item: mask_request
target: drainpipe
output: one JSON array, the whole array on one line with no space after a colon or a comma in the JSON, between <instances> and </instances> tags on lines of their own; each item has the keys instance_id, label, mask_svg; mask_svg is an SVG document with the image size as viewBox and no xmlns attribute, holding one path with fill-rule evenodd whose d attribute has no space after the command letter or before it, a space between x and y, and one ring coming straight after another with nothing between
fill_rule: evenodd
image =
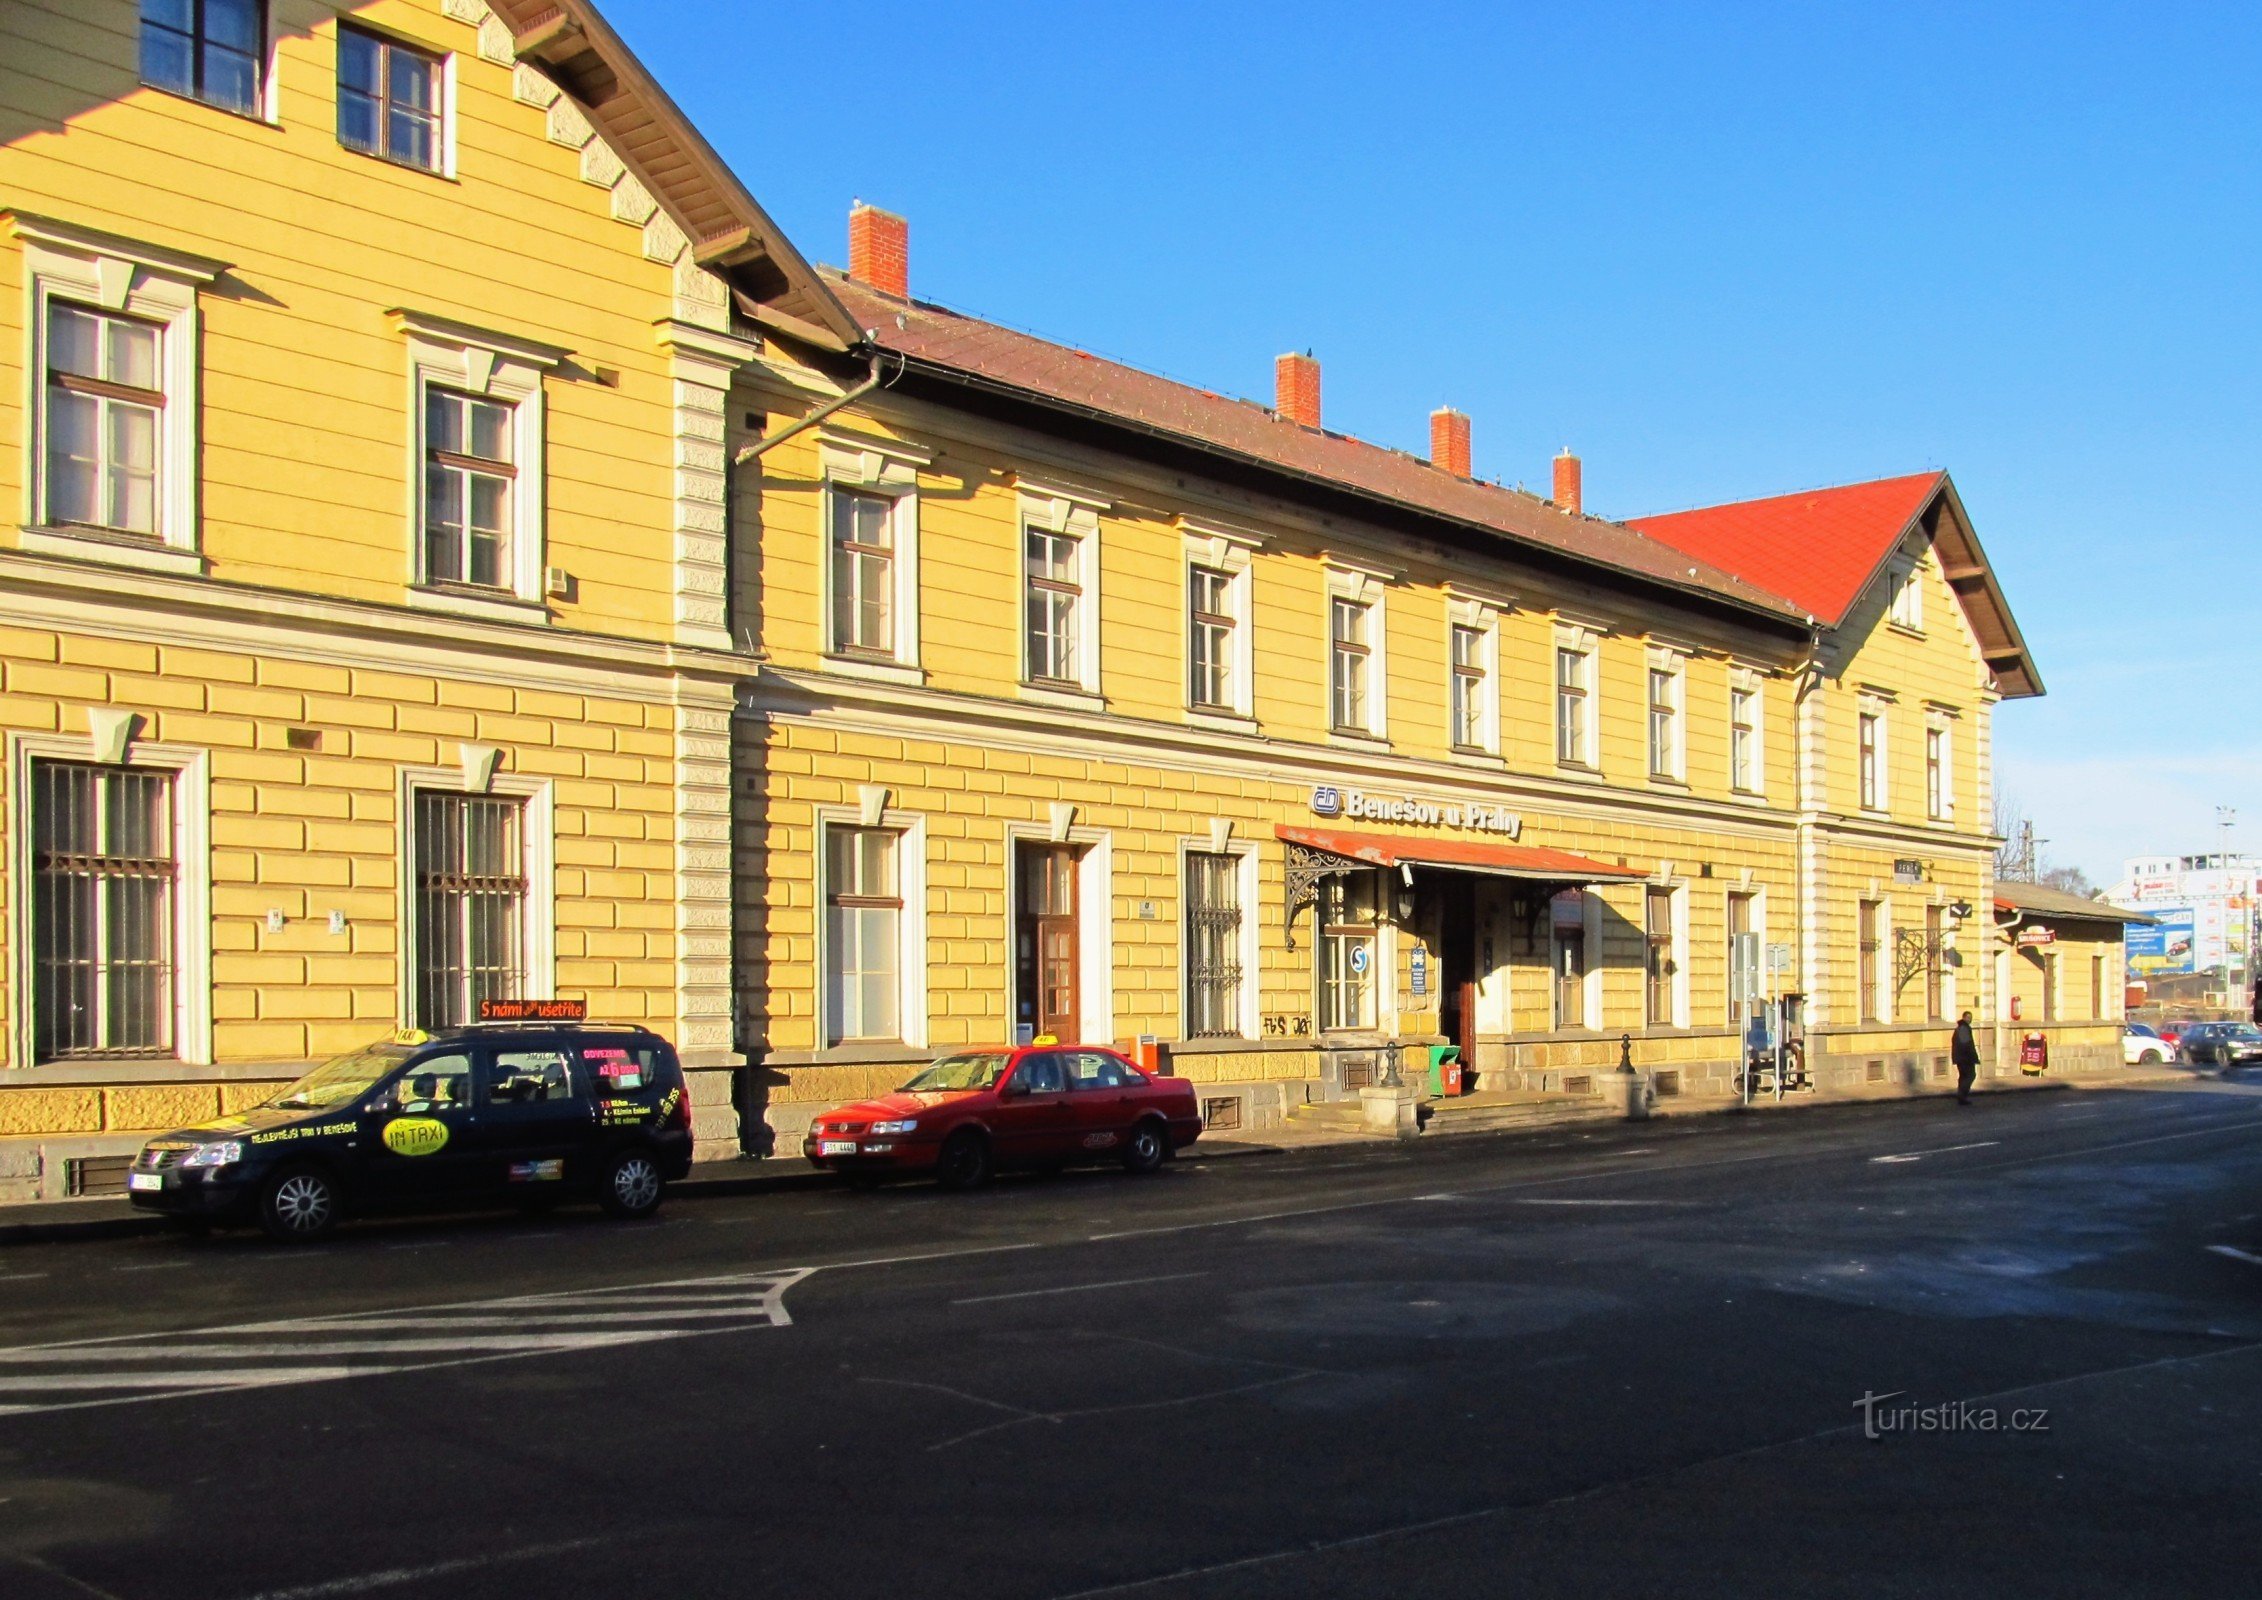
<instances>
[{"instance_id":1,"label":"drainpipe","mask_svg":"<svg viewBox=\"0 0 2262 1600\"><path fill-rule=\"evenodd\" d=\"M902 376L906 366L903 358L898 355L894 376L883 377L884 352L876 347L870 347L868 376L860 385L738 451L734 459L736 464L743 465L759 458L775 447L821 423L840 410L884 387L889 387Z\"/></svg>"}]
</instances>

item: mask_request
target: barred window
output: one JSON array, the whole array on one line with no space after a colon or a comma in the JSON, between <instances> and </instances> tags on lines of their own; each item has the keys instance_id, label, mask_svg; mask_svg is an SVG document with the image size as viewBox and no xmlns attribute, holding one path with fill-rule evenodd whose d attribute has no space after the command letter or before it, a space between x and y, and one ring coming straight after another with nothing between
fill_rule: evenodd
<instances>
[{"instance_id":1,"label":"barred window","mask_svg":"<svg viewBox=\"0 0 2262 1600\"><path fill-rule=\"evenodd\" d=\"M1187 1028L1189 1037L1227 1037L1241 1035L1244 973L1241 961L1243 922L1239 862L1232 853L1190 853L1186 859Z\"/></svg>"},{"instance_id":2,"label":"barred window","mask_svg":"<svg viewBox=\"0 0 2262 1600\"><path fill-rule=\"evenodd\" d=\"M892 1040L902 1038L900 1011L903 901L898 881L898 832L880 828L829 827L825 830L826 970L827 1044L856 1040Z\"/></svg>"},{"instance_id":3,"label":"barred window","mask_svg":"<svg viewBox=\"0 0 2262 1600\"><path fill-rule=\"evenodd\" d=\"M524 799L419 790L414 799L413 869L416 894L416 1026L428 1028L455 1027L475 1020L481 999L522 997L525 980L526 913L529 893Z\"/></svg>"},{"instance_id":4,"label":"barred window","mask_svg":"<svg viewBox=\"0 0 2262 1600\"><path fill-rule=\"evenodd\" d=\"M338 137L346 146L428 171L442 170L441 95L445 71L441 59L359 28L343 26L339 29L337 96Z\"/></svg>"},{"instance_id":5,"label":"barred window","mask_svg":"<svg viewBox=\"0 0 2262 1600\"><path fill-rule=\"evenodd\" d=\"M832 593L833 619L831 649L844 653L884 656L894 655L893 605L895 545L893 535L895 502L890 498L835 486L831 489Z\"/></svg>"},{"instance_id":6,"label":"barred window","mask_svg":"<svg viewBox=\"0 0 2262 1600\"><path fill-rule=\"evenodd\" d=\"M35 1061L108 1055L169 1056L175 1052L175 902L178 868L172 773L41 759L32 764L33 930L34 964L33 1024Z\"/></svg>"},{"instance_id":7,"label":"barred window","mask_svg":"<svg viewBox=\"0 0 2262 1600\"><path fill-rule=\"evenodd\" d=\"M265 29L261 0L141 0L140 73L144 83L247 115L259 114Z\"/></svg>"},{"instance_id":8,"label":"barred window","mask_svg":"<svg viewBox=\"0 0 2262 1600\"><path fill-rule=\"evenodd\" d=\"M1859 902L1857 927L1858 955L1859 1020L1865 1023L1880 1022L1881 979L1880 975L1882 903L1873 899Z\"/></svg>"},{"instance_id":9,"label":"barred window","mask_svg":"<svg viewBox=\"0 0 2262 1600\"><path fill-rule=\"evenodd\" d=\"M509 588L511 581L510 533L516 474L512 451L513 406L432 386L425 391L426 421L425 506L426 576L430 582L485 588Z\"/></svg>"},{"instance_id":10,"label":"barred window","mask_svg":"<svg viewBox=\"0 0 2262 1600\"><path fill-rule=\"evenodd\" d=\"M165 403L161 377L164 330L147 322L58 301L48 307L45 504L48 521L148 536L161 534L158 486L160 441Z\"/></svg>"}]
</instances>

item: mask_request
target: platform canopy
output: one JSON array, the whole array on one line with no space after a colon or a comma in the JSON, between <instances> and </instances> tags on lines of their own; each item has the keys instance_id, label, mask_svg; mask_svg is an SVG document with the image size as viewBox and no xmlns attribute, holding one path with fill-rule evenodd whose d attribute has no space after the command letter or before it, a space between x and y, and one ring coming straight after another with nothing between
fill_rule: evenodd
<instances>
[{"instance_id":1,"label":"platform canopy","mask_svg":"<svg viewBox=\"0 0 2262 1600\"><path fill-rule=\"evenodd\" d=\"M1443 869L1524 880L1569 884L1640 881L1650 875L1645 868L1617 865L1559 849L1444 839L1424 839L1279 824L1274 832L1282 841L1349 860L1384 868L1404 866Z\"/></svg>"}]
</instances>

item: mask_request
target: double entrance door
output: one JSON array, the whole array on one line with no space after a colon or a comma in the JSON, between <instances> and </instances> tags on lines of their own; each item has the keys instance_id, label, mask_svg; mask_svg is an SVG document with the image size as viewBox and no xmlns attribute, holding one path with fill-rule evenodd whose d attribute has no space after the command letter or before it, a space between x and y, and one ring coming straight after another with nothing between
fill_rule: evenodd
<instances>
[{"instance_id":1,"label":"double entrance door","mask_svg":"<svg viewBox=\"0 0 2262 1600\"><path fill-rule=\"evenodd\" d=\"M1028 1039L1050 1038L1065 1044L1080 1042L1081 1019L1079 1002L1080 924L1077 889L1079 848L1074 846L1022 842L1015 846L1015 1022Z\"/></svg>"}]
</instances>

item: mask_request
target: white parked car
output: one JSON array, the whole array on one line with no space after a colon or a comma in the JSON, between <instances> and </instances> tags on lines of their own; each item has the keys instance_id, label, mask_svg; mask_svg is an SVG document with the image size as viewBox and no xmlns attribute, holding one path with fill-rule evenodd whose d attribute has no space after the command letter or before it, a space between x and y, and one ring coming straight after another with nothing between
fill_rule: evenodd
<instances>
[{"instance_id":1,"label":"white parked car","mask_svg":"<svg viewBox=\"0 0 2262 1600\"><path fill-rule=\"evenodd\" d=\"M2164 1064L2176 1058L2177 1050L2175 1045L2164 1039L2149 1025L2131 1022L2124 1025L2123 1038L2124 1065L2149 1065Z\"/></svg>"}]
</instances>

